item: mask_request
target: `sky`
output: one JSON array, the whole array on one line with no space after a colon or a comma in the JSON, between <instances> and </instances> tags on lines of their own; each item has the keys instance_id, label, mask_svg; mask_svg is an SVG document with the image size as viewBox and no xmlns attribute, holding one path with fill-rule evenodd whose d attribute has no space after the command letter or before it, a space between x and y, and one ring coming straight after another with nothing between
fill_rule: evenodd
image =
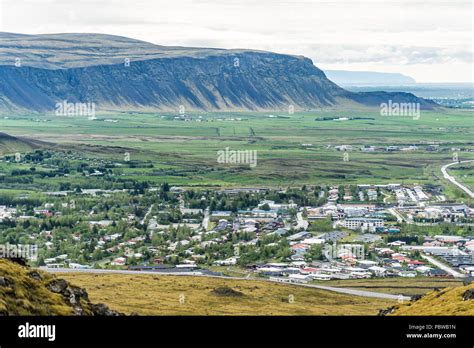
<instances>
[{"instance_id":1,"label":"sky","mask_svg":"<svg viewBox=\"0 0 474 348\"><path fill-rule=\"evenodd\" d=\"M418 82L473 82L474 51L473 46L474 37L473 28L474 12L472 0L379 0L161 0L0 0L0 31L30 34L88 32L121 35L162 45L182 46L256 49L307 56L321 69L365 71L396 72L411 76Z\"/></svg>"}]
</instances>

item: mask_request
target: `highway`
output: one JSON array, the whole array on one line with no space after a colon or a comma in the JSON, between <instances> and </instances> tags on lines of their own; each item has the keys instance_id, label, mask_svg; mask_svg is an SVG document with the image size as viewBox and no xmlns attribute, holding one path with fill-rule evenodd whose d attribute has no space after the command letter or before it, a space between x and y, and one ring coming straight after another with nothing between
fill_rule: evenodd
<instances>
[{"instance_id":1,"label":"highway","mask_svg":"<svg viewBox=\"0 0 474 348\"><path fill-rule=\"evenodd\" d=\"M295 283L286 283L268 279L257 279L238 277L233 277L209 275L200 274L196 271L192 272L184 272L176 273L168 272L146 271L116 270L90 269L80 269L58 268L39 268L43 271L50 273L80 273L103 274L119 274L138 275L142 274L157 275L192 276L226 279L249 281L249 280L258 281L263 281L282 284L306 287L329 291L351 295L364 297L377 298L401 301L409 301L411 297L402 295L390 294L345 288L344 288L311 284Z\"/></svg>"},{"instance_id":2,"label":"highway","mask_svg":"<svg viewBox=\"0 0 474 348\"><path fill-rule=\"evenodd\" d=\"M445 165L441 167L441 171L445 179L449 181L453 184L460 188L462 190L467 194L468 194L470 198L474 198L474 192L464 185L460 183L452 176L448 174L447 169L452 166L455 165L465 163L474 162L474 160L464 160L466 161L462 161L450 163Z\"/></svg>"}]
</instances>

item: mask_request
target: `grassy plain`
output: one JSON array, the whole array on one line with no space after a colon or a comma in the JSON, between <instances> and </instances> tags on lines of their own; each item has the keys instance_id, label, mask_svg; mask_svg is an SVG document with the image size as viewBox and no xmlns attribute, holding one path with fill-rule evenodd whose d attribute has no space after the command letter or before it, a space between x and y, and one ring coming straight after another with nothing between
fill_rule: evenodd
<instances>
[{"instance_id":1,"label":"grassy plain","mask_svg":"<svg viewBox=\"0 0 474 348\"><path fill-rule=\"evenodd\" d=\"M0 131L15 136L21 136L53 143L53 148L86 152L96 157L122 161L126 152L132 160L153 162L153 168L123 168L123 177L190 186L268 186L276 187L299 186L304 184L415 183L445 184L440 173L440 166L452 160L456 148L474 150L474 116L471 111L461 110L422 111L420 118L380 116L377 111L371 110L347 112L324 111L293 113L212 113L190 114L192 121L181 121L173 118L178 114L154 113L123 113L98 116L96 120L89 120L85 117L61 117L50 115L30 116L12 116L0 120ZM246 165L217 164L217 152L228 147L232 150L257 150L258 164L254 169ZM361 145L386 146L390 145L407 146L415 144L419 146L419 151L389 153L380 151L369 153L358 151ZM351 144L358 150L350 153L348 161L344 161L344 154L327 146ZM469 185L473 180L473 167L462 172L463 180ZM437 152L425 152L426 144L441 144L441 150ZM474 159L474 152L457 151L460 159ZM460 191L453 187L448 193L452 197L461 196ZM339 117L356 118L343 121L328 120ZM0 147L0 152L8 152L9 147Z\"/></svg>"},{"instance_id":2,"label":"grassy plain","mask_svg":"<svg viewBox=\"0 0 474 348\"><path fill-rule=\"evenodd\" d=\"M128 314L135 313L142 315L376 315L380 309L395 305L396 301L353 296L315 289L285 284L278 284L255 280L241 280L161 275L91 274L73 274L65 273L57 276L86 289L92 302L101 302L106 304L111 308ZM241 293L241 296L219 295L213 291L220 288L229 288Z\"/></svg>"}]
</instances>

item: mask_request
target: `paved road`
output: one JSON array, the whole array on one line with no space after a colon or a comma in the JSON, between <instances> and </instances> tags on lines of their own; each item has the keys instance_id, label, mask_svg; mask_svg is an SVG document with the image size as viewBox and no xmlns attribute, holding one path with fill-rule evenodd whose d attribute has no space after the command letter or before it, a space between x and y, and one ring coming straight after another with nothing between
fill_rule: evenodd
<instances>
[{"instance_id":1,"label":"paved road","mask_svg":"<svg viewBox=\"0 0 474 348\"><path fill-rule=\"evenodd\" d=\"M210 211L209 207L205 210L204 215L204 217L202 222L202 226L206 232L208 229L210 217Z\"/></svg>"},{"instance_id":2,"label":"paved road","mask_svg":"<svg viewBox=\"0 0 474 348\"><path fill-rule=\"evenodd\" d=\"M464 278L467 276L466 275L459 272L446 265L441 262L437 260L432 257L425 255L421 255L424 259L428 260L430 263L447 272L454 276L456 278Z\"/></svg>"},{"instance_id":3,"label":"paved road","mask_svg":"<svg viewBox=\"0 0 474 348\"><path fill-rule=\"evenodd\" d=\"M448 174L447 169L448 168L454 165L471 162L474 162L474 160L464 160L466 161L455 162L447 164L443 166L442 165L441 171L443 174L444 178L452 183L457 186L466 193L472 198L474 198L474 192L464 185L460 183L452 176Z\"/></svg>"},{"instance_id":4,"label":"paved road","mask_svg":"<svg viewBox=\"0 0 474 348\"><path fill-rule=\"evenodd\" d=\"M51 273L85 273L98 274L96 273L105 274L134 274L132 275L140 274L163 275L186 276L197 276L223 279L263 281L282 284L306 287L335 292L357 296L366 297L403 301L409 301L411 297L400 295L382 293L346 288L309 284L293 283L285 283L268 279L256 279L237 277L218 276L201 274L197 271L193 272L185 272L175 273L167 272L145 271L115 270L89 269L72 269L58 268L54 269L50 268L41 268L41 270Z\"/></svg>"},{"instance_id":5,"label":"paved road","mask_svg":"<svg viewBox=\"0 0 474 348\"><path fill-rule=\"evenodd\" d=\"M297 224L296 228L298 229L302 228L301 229L307 230L307 229L309 225L308 221L306 221L303 217L302 212L298 212L297 215Z\"/></svg>"},{"instance_id":6,"label":"paved road","mask_svg":"<svg viewBox=\"0 0 474 348\"><path fill-rule=\"evenodd\" d=\"M149 208L145 215L141 221L141 223L140 221L141 225L144 225L147 218L150 213L151 215L151 212L154 206L154 204L152 204Z\"/></svg>"},{"instance_id":7,"label":"paved road","mask_svg":"<svg viewBox=\"0 0 474 348\"><path fill-rule=\"evenodd\" d=\"M396 208L389 208L388 211L397 218L397 222L401 222L405 221L404 217L399 213L396 210Z\"/></svg>"}]
</instances>

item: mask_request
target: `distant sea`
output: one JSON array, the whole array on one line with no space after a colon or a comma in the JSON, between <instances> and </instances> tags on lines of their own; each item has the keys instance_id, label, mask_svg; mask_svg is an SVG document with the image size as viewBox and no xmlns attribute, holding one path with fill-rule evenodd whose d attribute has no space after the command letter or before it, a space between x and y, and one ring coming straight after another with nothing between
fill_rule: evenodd
<instances>
[{"instance_id":1,"label":"distant sea","mask_svg":"<svg viewBox=\"0 0 474 348\"><path fill-rule=\"evenodd\" d=\"M448 107L459 108L474 109L474 84L468 83L419 83L401 86L360 86L342 85L342 87L355 92L376 91L399 92L408 92L420 97L433 100L439 104Z\"/></svg>"}]
</instances>

